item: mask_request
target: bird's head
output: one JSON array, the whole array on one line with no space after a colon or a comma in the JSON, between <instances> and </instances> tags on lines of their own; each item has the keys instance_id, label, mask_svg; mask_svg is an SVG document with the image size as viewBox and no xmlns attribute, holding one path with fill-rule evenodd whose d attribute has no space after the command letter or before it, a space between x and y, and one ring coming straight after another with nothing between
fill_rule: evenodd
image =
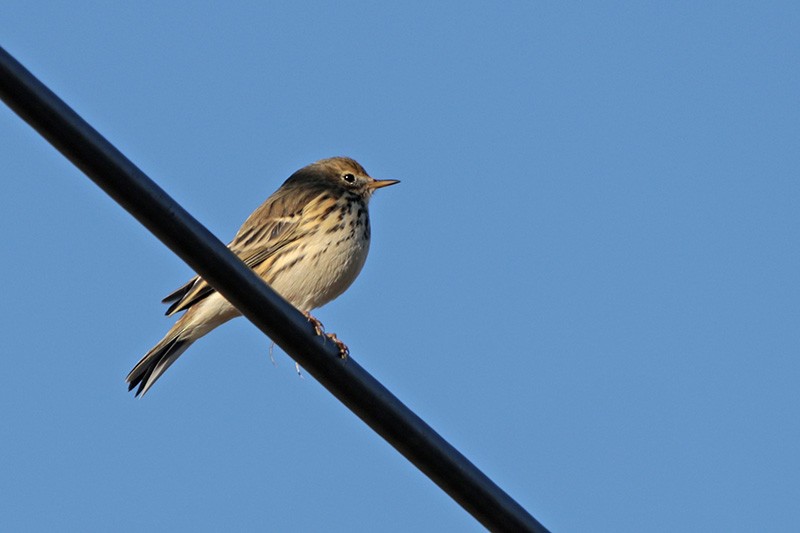
<instances>
[{"instance_id":1,"label":"bird's head","mask_svg":"<svg viewBox=\"0 0 800 533\"><path fill-rule=\"evenodd\" d=\"M369 199L375 190L399 183L399 180L379 180L372 178L360 164L353 159L346 157L332 157L334 158L323 159L309 165L297 171L288 181L298 180L303 181L324 182L326 186L345 191L350 191L365 199Z\"/></svg>"}]
</instances>

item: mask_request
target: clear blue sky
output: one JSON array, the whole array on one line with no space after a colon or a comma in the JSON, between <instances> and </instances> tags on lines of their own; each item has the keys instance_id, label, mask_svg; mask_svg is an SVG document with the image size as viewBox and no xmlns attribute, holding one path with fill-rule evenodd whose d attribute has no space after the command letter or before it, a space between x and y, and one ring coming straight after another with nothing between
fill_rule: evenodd
<instances>
[{"instance_id":1,"label":"clear blue sky","mask_svg":"<svg viewBox=\"0 0 800 533\"><path fill-rule=\"evenodd\" d=\"M223 240L228 241L241 223L293 170L322 157L354 156L376 177L401 179L402 185L378 192L372 203L373 245L366 267L352 289L317 315L347 342L357 360L553 531L794 531L800 521L800 68L800 5L796 2L546 3L524 2L426 2L240 3L226 7L174 2L8 2L0 19L0 43ZM481 531L480 525L308 376L298 379L290 358L276 351L277 368L269 360L267 339L241 318L196 343L143 400L135 400L123 384L128 370L171 324L158 301L193 275L187 267L8 109L0 105L0 199L3 383L0 389L0 531L231 531Z\"/></svg>"}]
</instances>

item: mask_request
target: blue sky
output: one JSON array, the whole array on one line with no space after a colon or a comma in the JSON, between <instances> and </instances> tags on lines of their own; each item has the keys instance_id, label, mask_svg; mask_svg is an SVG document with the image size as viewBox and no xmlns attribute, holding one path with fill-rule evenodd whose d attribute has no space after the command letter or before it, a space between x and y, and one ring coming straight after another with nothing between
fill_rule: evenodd
<instances>
[{"instance_id":1,"label":"blue sky","mask_svg":"<svg viewBox=\"0 0 800 533\"><path fill-rule=\"evenodd\" d=\"M294 170L323 156L352 155L374 176L403 182L372 199L373 245L364 272L347 293L316 315L349 344L352 356L553 531L792 531L800 520L800 328L800 106L800 8L796 2L407 3L173 3L10 2L0 18L0 43L223 240ZM0 214L4 377L0 395L0 530L481 531L477 523L307 375L298 379L290 358L276 351L277 367L269 361L268 340L241 318L194 344L142 401L126 392L124 375L171 325L158 301L193 275L189 269L8 109L0 105Z\"/></svg>"}]
</instances>

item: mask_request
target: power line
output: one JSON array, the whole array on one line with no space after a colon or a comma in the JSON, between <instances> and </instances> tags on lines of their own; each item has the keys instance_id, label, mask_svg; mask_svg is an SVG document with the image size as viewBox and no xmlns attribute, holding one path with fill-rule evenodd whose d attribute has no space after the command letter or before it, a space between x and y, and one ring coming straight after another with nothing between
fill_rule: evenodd
<instances>
[{"instance_id":1,"label":"power line","mask_svg":"<svg viewBox=\"0 0 800 533\"><path fill-rule=\"evenodd\" d=\"M271 289L221 242L112 145L2 48L0 48L0 98L74 164L224 296L246 317L300 364L335 396L491 531L518 531L547 532L546 528L351 358L341 360L337 346L314 333L314 328L303 315Z\"/></svg>"}]
</instances>

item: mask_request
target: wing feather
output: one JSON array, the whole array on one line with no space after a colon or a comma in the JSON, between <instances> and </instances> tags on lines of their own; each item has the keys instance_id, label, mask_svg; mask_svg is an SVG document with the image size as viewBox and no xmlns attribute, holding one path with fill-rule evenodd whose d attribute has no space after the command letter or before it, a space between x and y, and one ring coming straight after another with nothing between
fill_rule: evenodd
<instances>
[{"instance_id":1,"label":"wing feather","mask_svg":"<svg viewBox=\"0 0 800 533\"><path fill-rule=\"evenodd\" d=\"M232 241L228 245L229 249L251 268L261 264L279 250L297 239L303 233L297 229L302 226L304 208L315 200L324 195L324 189L306 185L302 193L288 181L263 204L251 214L241 227ZM195 276L187 283L166 297L161 303L172 303L165 314L171 315L187 309L215 292L215 289L199 276Z\"/></svg>"}]
</instances>

